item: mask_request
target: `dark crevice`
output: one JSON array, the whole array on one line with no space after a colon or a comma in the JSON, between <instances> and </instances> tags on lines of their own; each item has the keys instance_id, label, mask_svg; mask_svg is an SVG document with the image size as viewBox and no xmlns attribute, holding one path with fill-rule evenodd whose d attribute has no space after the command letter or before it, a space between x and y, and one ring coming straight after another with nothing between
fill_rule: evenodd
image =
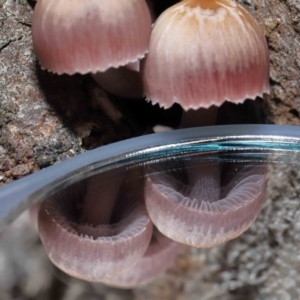
<instances>
[{"instance_id":1,"label":"dark crevice","mask_svg":"<svg viewBox=\"0 0 300 300\"><path fill-rule=\"evenodd\" d=\"M298 118L300 118L300 116L299 112L295 109L292 109L288 112L291 114L295 117Z\"/></svg>"},{"instance_id":2,"label":"dark crevice","mask_svg":"<svg viewBox=\"0 0 300 300\"><path fill-rule=\"evenodd\" d=\"M273 85L280 86L281 86L280 82L275 80L272 78L270 78L269 81L270 81L270 85L275 86Z\"/></svg>"},{"instance_id":3,"label":"dark crevice","mask_svg":"<svg viewBox=\"0 0 300 300\"><path fill-rule=\"evenodd\" d=\"M272 101L276 104L282 104L282 100L279 98L275 97L270 100Z\"/></svg>"},{"instance_id":4,"label":"dark crevice","mask_svg":"<svg viewBox=\"0 0 300 300\"><path fill-rule=\"evenodd\" d=\"M25 36L22 36L18 38L13 40L10 40L5 44L1 47L0 48L0 54L1 52L1 51L10 46L10 44L15 42L18 41L22 40Z\"/></svg>"},{"instance_id":5,"label":"dark crevice","mask_svg":"<svg viewBox=\"0 0 300 300\"><path fill-rule=\"evenodd\" d=\"M9 46L12 42L13 41L10 41L8 42L1 47L0 48L0 52Z\"/></svg>"},{"instance_id":6,"label":"dark crevice","mask_svg":"<svg viewBox=\"0 0 300 300\"><path fill-rule=\"evenodd\" d=\"M36 1L32 0L27 0L28 3L33 10L35 6L36 5Z\"/></svg>"},{"instance_id":7,"label":"dark crevice","mask_svg":"<svg viewBox=\"0 0 300 300\"><path fill-rule=\"evenodd\" d=\"M168 8L173 5L180 1L178 0L167 0L163 1L159 0L154 0L153 3L154 10L157 16L159 15Z\"/></svg>"},{"instance_id":8,"label":"dark crevice","mask_svg":"<svg viewBox=\"0 0 300 300\"><path fill-rule=\"evenodd\" d=\"M31 24L29 23L24 22L22 21L18 21L18 23L29 28L31 28Z\"/></svg>"}]
</instances>

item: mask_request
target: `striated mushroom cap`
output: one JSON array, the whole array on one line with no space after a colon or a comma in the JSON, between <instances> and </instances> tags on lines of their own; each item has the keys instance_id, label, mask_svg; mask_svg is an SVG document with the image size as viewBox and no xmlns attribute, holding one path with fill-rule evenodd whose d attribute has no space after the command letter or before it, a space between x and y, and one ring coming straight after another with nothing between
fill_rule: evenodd
<instances>
[{"instance_id":1,"label":"striated mushroom cap","mask_svg":"<svg viewBox=\"0 0 300 300\"><path fill-rule=\"evenodd\" d=\"M226 100L237 103L243 102L247 98L253 98L269 91L269 55L265 37L261 29L252 16L241 6L233 0L184 0L168 9L159 17L154 26L150 41L149 52L146 57L143 66L143 80L146 97L154 103L167 108L178 102L186 110L202 107L207 108L213 105L219 106Z\"/></svg>"},{"instance_id":2,"label":"striated mushroom cap","mask_svg":"<svg viewBox=\"0 0 300 300\"><path fill-rule=\"evenodd\" d=\"M42 67L57 74L67 73L68 74L104 71L112 67L118 67L134 61L144 56L148 48L151 26L151 19L149 10L145 0L111 0L107 1L91 0L39 0L36 5L33 15L32 26L32 32L34 48Z\"/></svg>"},{"instance_id":3,"label":"striated mushroom cap","mask_svg":"<svg viewBox=\"0 0 300 300\"><path fill-rule=\"evenodd\" d=\"M117 276L107 279L102 282L108 285L120 288L132 288L146 284L165 271L173 264L182 246L181 244L177 243L161 234L158 230L154 228L152 238L147 250L143 257L131 268Z\"/></svg>"},{"instance_id":4,"label":"striated mushroom cap","mask_svg":"<svg viewBox=\"0 0 300 300\"><path fill-rule=\"evenodd\" d=\"M227 241L235 238L243 233L254 221L258 215L265 199L266 183L266 167L263 165L245 166L234 175L225 173L222 177L219 168L217 164L202 164L199 166L193 166L194 169L187 169L189 182L186 184L172 176L159 172L155 172L147 178L145 190L146 204L151 220L162 233L168 237L178 242L193 246L206 248L216 246Z\"/></svg>"},{"instance_id":5,"label":"striated mushroom cap","mask_svg":"<svg viewBox=\"0 0 300 300\"><path fill-rule=\"evenodd\" d=\"M39 234L45 249L51 261L59 268L68 274L80 279L96 282L115 276L128 269L138 262L147 250L152 234L152 224L150 220L142 198L142 185L134 190L122 184L121 188L115 185L112 177L106 177L107 173L102 176L97 176L98 182L96 186L96 180L73 185L45 200L41 205L38 218ZM100 217L97 222L97 213ZM89 219L92 224L86 223ZM92 182L92 187L88 184Z\"/></svg>"}]
</instances>

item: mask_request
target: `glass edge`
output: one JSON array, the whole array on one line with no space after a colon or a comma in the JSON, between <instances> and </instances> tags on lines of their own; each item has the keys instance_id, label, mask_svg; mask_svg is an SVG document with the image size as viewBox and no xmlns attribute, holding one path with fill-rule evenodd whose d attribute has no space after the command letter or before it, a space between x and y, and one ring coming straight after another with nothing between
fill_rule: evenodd
<instances>
[{"instance_id":1,"label":"glass edge","mask_svg":"<svg viewBox=\"0 0 300 300\"><path fill-rule=\"evenodd\" d=\"M46 187L56 182L64 179L79 171L91 172L96 168L108 166L122 160L133 160L138 158L142 159L155 152L159 155L172 149L176 149L181 152L197 145L204 150L208 151L207 145L224 145L223 149L230 149L235 146L237 151L237 144L239 141L239 147L243 147L246 142L253 141L253 146L248 149L267 149L293 151L300 151L300 126L272 125L223 125L221 126L214 126L175 130L167 132L152 134L130 139L104 146L98 148L76 156L60 163L49 167L0 188L0 232L8 224L12 222L22 211L39 201L38 197L31 197L36 193Z\"/></svg>"}]
</instances>

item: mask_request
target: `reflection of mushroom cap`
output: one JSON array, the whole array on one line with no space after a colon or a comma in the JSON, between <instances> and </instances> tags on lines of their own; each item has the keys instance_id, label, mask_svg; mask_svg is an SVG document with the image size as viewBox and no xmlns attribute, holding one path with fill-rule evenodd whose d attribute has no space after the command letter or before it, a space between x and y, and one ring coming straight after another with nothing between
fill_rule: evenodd
<instances>
[{"instance_id":1,"label":"reflection of mushroom cap","mask_svg":"<svg viewBox=\"0 0 300 300\"><path fill-rule=\"evenodd\" d=\"M250 166L244 168L233 177L227 187L221 190L219 199L215 201L204 200L189 197L192 187L183 184L170 175L160 173L149 176L146 182L146 187L145 191L147 208L152 221L163 234L176 241L193 246L200 247L213 247L238 236L246 230L256 218L264 201L266 182L266 173L262 166ZM202 165L207 170L211 166ZM199 186L198 189L205 189L205 186Z\"/></svg>"},{"instance_id":2,"label":"reflection of mushroom cap","mask_svg":"<svg viewBox=\"0 0 300 300\"><path fill-rule=\"evenodd\" d=\"M226 100L238 103L243 101L247 98L254 98L261 95L269 90L269 66L268 49L264 35L260 27L249 13L234 1L230 0L184 0L166 10L157 20L154 26L150 41L149 51L143 66L144 87L146 96L154 103L158 103L162 106L167 108L177 101L185 110L214 105L219 106Z\"/></svg>"},{"instance_id":3,"label":"reflection of mushroom cap","mask_svg":"<svg viewBox=\"0 0 300 300\"><path fill-rule=\"evenodd\" d=\"M117 276L103 281L107 285L124 288L131 288L142 285L146 284L165 271L174 263L174 261L178 254L182 244L177 243L161 234L158 230L154 230L151 241L147 250L143 257L136 263L133 267Z\"/></svg>"},{"instance_id":4,"label":"reflection of mushroom cap","mask_svg":"<svg viewBox=\"0 0 300 300\"><path fill-rule=\"evenodd\" d=\"M150 13L145 0L111 0L107 1L89 0L39 0L36 5L33 15L32 27L33 41L35 51L43 68L59 74L65 73L70 74L103 71L111 67L117 67L136 60L144 55L148 48L149 39L151 28L151 20Z\"/></svg>"},{"instance_id":5,"label":"reflection of mushroom cap","mask_svg":"<svg viewBox=\"0 0 300 300\"><path fill-rule=\"evenodd\" d=\"M80 224L77 210L85 196L84 188L75 188L72 186L54 196L49 198L42 203L39 213L39 233L45 249L48 254L51 261L62 270L72 276L89 281L94 281L98 282L108 277L115 276L134 265L144 254L148 247L152 233L152 224L148 216L145 206L140 205L139 201L131 201L128 194L120 198L120 205L117 204L117 212L115 217L113 217L116 221L111 225L104 225L92 226ZM122 213L118 211L122 208Z\"/></svg>"}]
</instances>

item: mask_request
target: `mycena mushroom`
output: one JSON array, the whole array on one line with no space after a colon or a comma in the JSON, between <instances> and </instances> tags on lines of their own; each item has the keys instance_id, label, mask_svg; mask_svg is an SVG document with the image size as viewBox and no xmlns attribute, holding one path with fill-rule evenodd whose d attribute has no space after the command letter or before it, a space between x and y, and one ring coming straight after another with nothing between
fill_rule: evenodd
<instances>
[{"instance_id":1,"label":"mycena mushroom","mask_svg":"<svg viewBox=\"0 0 300 300\"><path fill-rule=\"evenodd\" d=\"M143 97L143 92L141 78L136 69L139 65L139 61L147 53L151 28L150 1L140 0L119 0L103 1L99 0L85 1L72 1L38 0L33 14L32 29L33 45L41 67L49 71L59 74L91 73L94 78L103 88L119 96L132 97Z\"/></svg>"},{"instance_id":2,"label":"mycena mushroom","mask_svg":"<svg viewBox=\"0 0 300 300\"><path fill-rule=\"evenodd\" d=\"M174 264L175 259L178 255L182 245L168 238L162 234L155 228L154 228L151 240L147 250L142 258L132 267L126 271L117 276L107 279L102 282L108 285L120 288L132 288L149 283L151 281L156 277L161 274Z\"/></svg>"},{"instance_id":3,"label":"mycena mushroom","mask_svg":"<svg viewBox=\"0 0 300 300\"><path fill-rule=\"evenodd\" d=\"M182 165L185 165L186 177L182 180L182 171L178 176L166 173L163 168L155 169L148 175L145 191L147 208L151 219L160 231L169 238L181 243L203 248L213 247L239 236L252 224L258 215L265 199L267 176L267 169L264 163L236 165L232 169L225 164L222 170L220 163L200 155L196 158L183 160Z\"/></svg>"},{"instance_id":4,"label":"mycena mushroom","mask_svg":"<svg viewBox=\"0 0 300 300\"><path fill-rule=\"evenodd\" d=\"M207 108L213 105L219 106L226 100L237 103L243 102L247 98L253 98L269 91L269 55L265 37L261 29L252 16L234 0L183 0L165 11L158 19L155 24L150 39L149 51L143 64L142 72L145 92L147 98L163 107L168 108L174 103L179 103L186 110L190 109Z\"/></svg>"},{"instance_id":5,"label":"mycena mushroom","mask_svg":"<svg viewBox=\"0 0 300 300\"><path fill-rule=\"evenodd\" d=\"M143 191L144 184L139 167L127 173L122 170L104 172L89 179L65 188L43 201L38 209L38 231L45 249L51 261L60 269L71 276L88 281L104 283L115 287L130 288L147 283L171 266L178 254L181 245L167 238L155 229L152 234L152 224L145 207Z\"/></svg>"},{"instance_id":6,"label":"mycena mushroom","mask_svg":"<svg viewBox=\"0 0 300 300\"><path fill-rule=\"evenodd\" d=\"M151 28L151 19L149 10L145 0L112 0L108 1L90 0L38 0L33 14L32 31L34 48L40 63L43 68L58 74L74 74L77 72L82 74L92 72L104 71L112 67L118 67L135 61L144 56L148 49L148 45Z\"/></svg>"},{"instance_id":7,"label":"mycena mushroom","mask_svg":"<svg viewBox=\"0 0 300 300\"><path fill-rule=\"evenodd\" d=\"M165 11L155 23L150 41L149 51L143 63L142 73L146 97L163 107L167 108L178 102L184 110L181 127L187 127L200 125L211 125L215 122L216 108L227 100L238 104L248 98L253 98L269 91L269 64L268 49L263 32L250 14L233 0L183 0ZM162 233L174 240L197 247L212 247L238 236L250 225L257 215L263 202L266 179L266 170L253 168L243 181L238 174L228 194L221 194L221 171L218 164L211 162L196 167L194 162L185 161L187 176L187 183L183 183L172 176L166 175L162 170L148 177L145 192L148 212L153 222Z\"/></svg>"},{"instance_id":8,"label":"mycena mushroom","mask_svg":"<svg viewBox=\"0 0 300 300\"><path fill-rule=\"evenodd\" d=\"M70 186L43 201L39 210L38 223L39 234L45 249L51 261L62 270L72 276L89 281L99 282L113 277L130 268L142 258L148 247L152 234L152 223L147 213L143 199L143 184L138 184L136 188L129 187L127 183L123 182L122 172L106 172L97 175L93 178Z\"/></svg>"},{"instance_id":9,"label":"mycena mushroom","mask_svg":"<svg viewBox=\"0 0 300 300\"><path fill-rule=\"evenodd\" d=\"M169 107L175 102L180 104L184 110L204 108L221 105L226 100L239 103L246 99L260 96L269 89L268 75L269 71L268 49L262 31L252 17L233 0L184 0L164 12L156 22L150 39L149 52L142 64L142 78L147 98L165 108ZM56 9L61 5L65 8L65 3L39 0L34 17L33 28L34 45L42 66L57 73L94 72L130 63L141 57L147 50L150 31L150 13L143 0L116 2L112 1L102 10L101 1L80 2L79 6L87 5L89 9L77 11L77 5L73 5L71 11L74 18L65 23L64 10ZM197 246L210 247L235 237L248 227L258 213L263 198L266 180L264 168L252 168L243 179L233 176L227 189L216 191L215 187L221 183L222 171L214 164L205 165L204 171L192 171L187 161L185 164L188 182L193 183L194 188L190 189L185 186L183 193L177 189L182 183L168 175L148 177L144 193L150 217L161 232L175 240ZM211 189L216 192L210 199L201 200L207 192L197 188L204 178L210 183L214 182ZM119 271L108 274L100 274L100 281L117 276L134 265L132 262ZM45 48L46 41L41 32L48 28L54 43ZM200 219L192 215L198 210L202 224L194 228L193 220ZM202 235L202 240L193 236L197 228L202 232L208 231L206 236ZM192 113L196 125L206 112L202 110L201 114ZM86 20L89 30L81 30L78 20ZM190 126L191 120L185 115L182 122L182 127ZM177 238L173 233L181 226L179 236L186 236L186 240ZM82 37L85 44L93 44L89 50L80 45ZM188 214L182 222L176 214L176 210L181 214ZM103 37L96 34L95 25L102 29ZM89 228L84 228L81 234L92 235ZM63 45L68 45L67 52L59 52ZM184 203L192 203L192 209L184 208ZM253 207L253 214L247 216L249 206ZM133 23L136 28L128 34L128 29ZM161 224L171 219L172 226ZM192 223L183 224L186 219L191 219ZM116 34L121 36L121 40L116 40ZM62 39L66 39L66 44L61 43ZM168 229L173 230L172 234L168 234ZM118 18L112 8L116 8ZM184 230L191 232L192 236L187 234ZM101 16L98 21L96 13ZM45 41L43 46L39 41Z\"/></svg>"}]
</instances>

